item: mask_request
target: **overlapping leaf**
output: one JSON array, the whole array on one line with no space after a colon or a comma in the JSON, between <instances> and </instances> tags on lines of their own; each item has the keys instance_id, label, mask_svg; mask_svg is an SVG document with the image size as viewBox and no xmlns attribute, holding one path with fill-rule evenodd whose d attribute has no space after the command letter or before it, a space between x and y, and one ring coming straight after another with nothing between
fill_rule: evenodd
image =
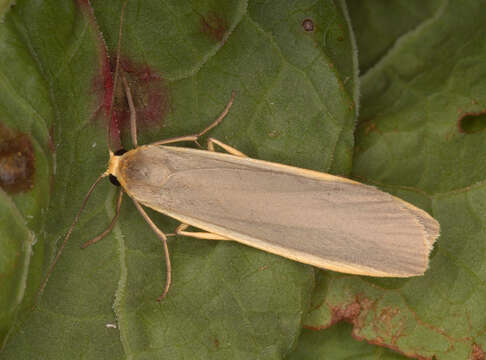
<instances>
[{"instance_id":1,"label":"overlapping leaf","mask_svg":"<svg viewBox=\"0 0 486 360\"><path fill-rule=\"evenodd\" d=\"M486 29L482 9L484 2L468 1L442 1L433 15L416 28L397 40L387 55L362 77L360 122L357 130L353 177L378 186L426 209L438 219L441 225L441 235L432 256L430 268L424 277L404 280L359 279L355 277L343 276L322 279L321 295L317 292L314 299L315 309L309 316L307 324L315 327L326 327L338 318L346 319L354 324L353 336L396 349L410 356L427 358L450 359L484 358L485 295L484 214L484 169L482 151L484 144L484 127L482 119L486 102L483 58L486 50L483 39Z\"/></svg>"},{"instance_id":2,"label":"overlapping leaf","mask_svg":"<svg viewBox=\"0 0 486 360\"><path fill-rule=\"evenodd\" d=\"M198 4L150 1L129 1L125 13L120 61L121 73L128 78L139 106L140 144L164 137L193 133L208 124L221 112L233 89L238 92L235 103L224 123L211 134L255 157L344 174L349 172L352 153L356 84L351 36L342 3L288 2L237 2L215 1ZM153 359L157 358L268 359L283 358L296 344L314 283L313 268L236 244L216 243L180 238L170 240L173 265L173 286L167 299L160 304L155 302L165 282L165 268L161 245L128 201L123 205L120 221L108 238L84 251L78 246L106 227L114 211L114 191L104 183L94 194L50 280L36 311L23 323L18 325L2 355L6 359L65 358L69 357ZM45 235L52 249L65 232L90 184L103 170L106 160L106 115L109 85L103 35L111 58L115 55L121 6L119 1L93 1L94 16L89 3L80 0L71 4L48 1L38 4L19 1L6 18L6 25L14 28L7 38L16 40L27 49L22 56L33 60L36 73L49 95L43 103L51 113L48 124L52 123L56 164ZM151 213L158 225L169 233L176 224L160 215ZM114 111L122 122L127 115L118 92ZM306 31L302 23L308 18L314 22L314 31Z\"/></svg>"}]
</instances>

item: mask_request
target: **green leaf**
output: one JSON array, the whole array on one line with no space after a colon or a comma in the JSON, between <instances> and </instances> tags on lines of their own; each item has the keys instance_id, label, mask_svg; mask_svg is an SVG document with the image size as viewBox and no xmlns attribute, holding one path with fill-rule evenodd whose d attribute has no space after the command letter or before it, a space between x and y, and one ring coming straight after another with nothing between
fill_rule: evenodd
<instances>
[{"instance_id":1,"label":"green leaf","mask_svg":"<svg viewBox=\"0 0 486 360\"><path fill-rule=\"evenodd\" d=\"M363 360L404 360L408 358L390 350L369 344L364 341L358 341L350 337L352 325L341 322L329 329L318 331L311 329L305 329L302 334L298 345L294 352L287 357L288 360Z\"/></svg>"},{"instance_id":2,"label":"green leaf","mask_svg":"<svg viewBox=\"0 0 486 360\"><path fill-rule=\"evenodd\" d=\"M40 74L36 70L35 59L29 56L28 44L22 41L22 29L15 28L14 22L9 21L2 23L0 19L0 87L2 95L0 99L0 188L0 249L0 292L3 296L0 300L0 348L3 347L10 329L33 304L33 298L42 276L46 236L44 225L50 198L50 186L53 164L49 148L50 138L49 132L52 114L48 102L48 91L42 82ZM35 252L31 247L35 244ZM17 32L16 36L11 35Z\"/></svg>"},{"instance_id":3,"label":"green leaf","mask_svg":"<svg viewBox=\"0 0 486 360\"><path fill-rule=\"evenodd\" d=\"M484 155L485 143L484 122L480 121L486 105L486 77L484 35L486 31L486 13L482 11L485 1L444 1L433 15L412 31L402 36L380 61L362 77L360 122L356 134L356 145L352 176L362 181L373 184L429 211L441 223L441 235L432 254L430 267L425 276L403 280L362 278L342 275L321 279L313 300L314 309L306 321L307 325L322 328L328 326L338 319L346 319L354 324L353 335L371 342L398 349L409 356L442 359L484 358L486 311L484 220L486 194L483 189L485 176ZM468 133L463 128L463 123L477 118L480 126Z\"/></svg>"},{"instance_id":4,"label":"green leaf","mask_svg":"<svg viewBox=\"0 0 486 360\"><path fill-rule=\"evenodd\" d=\"M0 290L2 295L0 298L0 339L3 344L6 340L10 328L15 321L22 301L24 297L31 253L32 239L30 232L25 225L24 220L12 200L0 189L0 235L2 240L0 243L0 253L2 254L0 262L0 274L2 281L0 284Z\"/></svg>"},{"instance_id":5,"label":"green leaf","mask_svg":"<svg viewBox=\"0 0 486 360\"><path fill-rule=\"evenodd\" d=\"M22 320L32 307L33 298L38 290L40 281L45 274L42 269L52 261L51 253L57 241L64 233L82 199L81 188L92 182L86 174L91 171L102 172L106 149L102 146L95 150L90 146L97 141L103 145L105 137L102 133L104 126L96 126L94 115L100 102L98 96L102 93L94 80L100 77L100 42L95 31L87 23L80 10L75 4L65 3L61 6L56 2L33 3L19 1L10 11L1 25L0 68L2 92L1 104L2 126L24 133L32 142L35 154L35 180L33 189L26 193L11 195L21 214L27 219L26 224L38 240L32 250L23 315L18 318ZM71 310L63 314L61 308L52 308L47 311L40 311L27 319L23 324L19 321L5 352L5 357L24 358L39 356L49 357L47 350L43 352L44 346L62 349L71 333L62 329L73 328L73 333L87 328L73 326ZM69 294L64 291L65 299L58 287L58 292L50 292L67 305ZM113 320L113 315L106 315L111 308L111 302L108 294L105 300L105 317ZM58 273L58 284L62 284L62 275L69 275L69 271L61 267ZM109 341L104 344L107 352L115 353ZM75 268L75 263L67 257L64 264ZM93 317L97 317L95 305L89 312ZM23 350L19 352L9 347L16 344ZM38 333L30 333L32 328L45 330ZM97 196L98 204L103 201L104 196ZM79 343L79 338L73 336L74 343ZM87 322L97 323L88 317ZM53 321L53 313L58 321ZM49 251L43 249L47 244ZM59 336L53 337L57 330ZM93 329L91 335L97 335Z\"/></svg>"},{"instance_id":6,"label":"green leaf","mask_svg":"<svg viewBox=\"0 0 486 360\"><path fill-rule=\"evenodd\" d=\"M425 1L421 0L369 0L365 1L359 0L348 0L347 3L351 19L355 33L357 46L359 50L359 56L360 72L364 73L376 64L392 47L395 43L402 35L406 36L408 32L413 30L434 15L444 0L429 0Z\"/></svg>"},{"instance_id":7,"label":"green leaf","mask_svg":"<svg viewBox=\"0 0 486 360\"><path fill-rule=\"evenodd\" d=\"M3 18L6 12L8 12L9 8L14 4L14 0L0 0L0 22L3 21Z\"/></svg>"},{"instance_id":8,"label":"green leaf","mask_svg":"<svg viewBox=\"0 0 486 360\"><path fill-rule=\"evenodd\" d=\"M228 118L210 134L254 157L347 175L351 168L357 87L355 53L343 2L281 2L209 1L198 3L130 0L126 7L120 53L121 73L127 78L134 94L140 127L139 143L197 132L216 118L228 101L232 90L238 93ZM293 349L299 336L314 284L314 268L234 243L205 241L186 238L171 238L169 243L172 259L173 285L167 298L159 304L155 300L162 291L166 276L161 244L130 202L125 200L118 224L107 238L83 251L78 246L104 230L114 213L115 190L104 182L95 191L49 281L35 312L16 326L2 355L6 359L54 359L58 358L109 359L125 357L135 359L282 359ZM122 1L93 1L94 12L85 0L69 3L51 0L40 3L21 1L7 14L2 30L9 29L2 43L16 42L12 59L25 57L32 62L40 87L47 90L48 97L33 95L26 97L47 107L50 115L38 121L52 127L55 146L55 167L50 204L44 223L49 246L46 263L50 263L89 186L104 169L107 160L106 131L110 84L104 42L114 63ZM115 117L123 123L127 117L126 104L116 89ZM168 234L177 224L161 215L150 212L155 222ZM21 73L4 64L1 71L15 77ZM312 20L315 29L306 32L303 25L304 20ZM129 144L128 132L123 130L123 143ZM115 132L111 131L110 143L116 143ZM12 81L14 89L24 83Z\"/></svg>"}]
</instances>

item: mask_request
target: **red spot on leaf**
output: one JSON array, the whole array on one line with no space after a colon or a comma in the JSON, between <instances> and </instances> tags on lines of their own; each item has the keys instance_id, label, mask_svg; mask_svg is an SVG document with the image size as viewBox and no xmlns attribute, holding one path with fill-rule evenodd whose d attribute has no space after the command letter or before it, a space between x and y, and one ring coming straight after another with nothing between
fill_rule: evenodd
<instances>
[{"instance_id":1,"label":"red spot on leaf","mask_svg":"<svg viewBox=\"0 0 486 360\"><path fill-rule=\"evenodd\" d=\"M129 128L130 113L121 77L124 76L128 81L135 104L137 120L137 127L142 128L156 124L160 125L168 111L169 105L167 88L164 79L151 69L148 65L136 64L125 58L119 58L118 78L114 79L116 69L117 53L110 59L107 51L105 42L97 24L94 12L88 0L77 0L77 3L90 26L94 29L97 35L97 43L99 55L100 71L93 81L93 91L100 94L100 104L96 113L102 111L107 122L110 146L113 152L123 148L121 142L121 131Z\"/></svg>"},{"instance_id":2,"label":"red spot on leaf","mask_svg":"<svg viewBox=\"0 0 486 360\"><path fill-rule=\"evenodd\" d=\"M433 357L425 357L413 351L405 351L397 345L398 339L406 335L404 332L405 324L400 317L400 308L387 307L381 308L378 313L374 303L368 299L360 299L361 310L361 315L359 319L353 322L354 325L352 333L353 338L360 341L364 340L371 344L387 348L395 351L408 357L421 360L431 360ZM358 333L364 325L362 322L369 316L373 316L374 320L372 321L373 331L376 335L373 339L371 339L358 335Z\"/></svg>"},{"instance_id":3,"label":"red spot on leaf","mask_svg":"<svg viewBox=\"0 0 486 360\"><path fill-rule=\"evenodd\" d=\"M118 118L112 110L113 106L113 100L114 82L105 42L96 20L93 9L89 1L90 0L77 0L77 3L83 15L87 20L88 25L95 31L97 38L97 45L99 55L100 73L93 81L96 94L101 87L103 91L101 106L108 123L109 139L111 148L116 150L121 148L120 129Z\"/></svg>"},{"instance_id":4,"label":"red spot on leaf","mask_svg":"<svg viewBox=\"0 0 486 360\"><path fill-rule=\"evenodd\" d=\"M35 161L34 150L30 139L28 135L18 132L16 133L0 125L0 187L5 191L9 193L16 193L30 191L34 185Z\"/></svg>"},{"instance_id":5,"label":"red spot on leaf","mask_svg":"<svg viewBox=\"0 0 486 360\"><path fill-rule=\"evenodd\" d=\"M120 76L124 76L128 83L135 107L137 119L137 128L141 129L153 127L155 125L161 126L169 110L169 100L168 91L165 80L147 65L137 64L123 57L120 61ZM130 111L122 81L118 81L117 90L115 94L114 112L119 122L120 128L124 130L129 130Z\"/></svg>"},{"instance_id":6,"label":"red spot on leaf","mask_svg":"<svg viewBox=\"0 0 486 360\"><path fill-rule=\"evenodd\" d=\"M228 29L227 23L225 19L211 12L204 16L201 15L200 24L200 31L204 34L211 38L217 41L223 41L224 36Z\"/></svg>"},{"instance_id":7,"label":"red spot on leaf","mask_svg":"<svg viewBox=\"0 0 486 360\"><path fill-rule=\"evenodd\" d=\"M371 305L371 303L368 299L360 297L356 297L355 301L350 303L346 303L336 306L332 306L329 304L326 305L330 307L332 313L330 322L329 322L322 326L312 326L304 325L304 327L309 329L316 330L322 330L327 328L335 324L340 321L345 321L350 323L354 325L354 328L359 327L360 325L361 314L366 313ZM326 303L324 303L319 305L315 308L318 308Z\"/></svg>"},{"instance_id":8,"label":"red spot on leaf","mask_svg":"<svg viewBox=\"0 0 486 360\"><path fill-rule=\"evenodd\" d=\"M474 344L473 343L471 355L471 360L485 360L486 356L484 351L480 345Z\"/></svg>"},{"instance_id":9,"label":"red spot on leaf","mask_svg":"<svg viewBox=\"0 0 486 360\"><path fill-rule=\"evenodd\" d=\"M403 352L395 343L396 339L402 335L401 329L392 335L396 337L391 345L387 340L390 336L387 332L382 329L373 329L377 334L374 339L369 339L358 335L361 328L365 325L367 317L374 313L375 302L372 301L362 296L357 296L353 302L343 304L336 306L331 306L332 316L330 322L324 326L320 327L314 327L304 326L307 328L315 330L321 330L329 327L340 321L350 322L353 326L352 337L359 341L366 341L371 344L387 348L410 357L422 360L431 360L415 353ZM385 329L389 330L388 324L399 312L397 309L386 308L381 311L379 315L374 315L378 318L373 322L386 321Z\"/></svg>"},{"instance_id":10,"label":"red spot on leaf","mask_svg":"<svg viewBox=\"0 0 486 360\"><path fill-rule=\"evenodd\" d=\"M341 307L332 307L332 316L331 323L334 324L338 322L343 320L351 323L355 323L361 312L361 306L357 299L355 302L348 304L344 305Z\"/></svg>"}]
</instances>

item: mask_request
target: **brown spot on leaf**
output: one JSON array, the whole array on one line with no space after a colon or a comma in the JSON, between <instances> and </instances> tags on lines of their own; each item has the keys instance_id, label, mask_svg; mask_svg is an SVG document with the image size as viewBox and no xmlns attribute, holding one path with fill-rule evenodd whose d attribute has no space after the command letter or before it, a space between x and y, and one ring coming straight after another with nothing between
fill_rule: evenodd
<instances>
[{"instance_id":1,"label":"brown spot on leaf","mask_svg":"<svg viewBox=\"0 0 486 360\"><path fill-rule=\"evenodd\" d=\"M312 20L312 19L307 18L302 22L302 26L303 28L306 32L310 32L314 31L314 24Z\"/></svg>"},{"instance_id":2,"label":"brown spot on leaf","mask_svg":"<svg viewBox=\"0 0 486 360\"><path fill-rule=\"evenodd\" d=\"M343 320L351 323L355 323L355 321L361 313L361 306L357 299L354 303L347 304L342 307L336 307L332 308L332 318L331 323L333 324Z\"/></svg>"},{"instance_id":3,"label":"brown spot on leaf","mask_svg":"<svg viewBox=\"0 0 486 360\"><path fill-rule=\"evenodd\" d=\"M383 334L389 340L392 345L395 345L400 338L404 336L403 331L405 326L402 319L397 315L400 315L400 311L399 308L387 307L383 307L377 315L374 327L375 332Z\"/></svg>"},{"instance_id":4,"label":"brown spot on leaf","mask_svg":"<svg viewBox=\"0 0 486 360\"><path fill-rule=\"evenodd\" d=\"M363 315L363 313L365 317L373 303L366 298L361 296L357 296L353 302L348 303L344 303L340 305L333 306L326 303L326 304L331 310L331 320L327 323L322 326L314 326L304 325L304 327L309 329L316 330L322 330L327 328L331 326L340 321L345 321L353 324L355 329L361 327L361 323ZM314 308L316 309L322 306L324 304L320 304Z\"/></svg>"},{"instance_id":5,"label":"brown spot on leaf","mask_svg":"<svg viewBox=\"0 0 486 360\"><path fill-rule=\"evenodd\" d=\"M486 129L486 110L479 112L468 112L464 113L459 117L457 125L460 133L464 133L469 134L478 132Z\"/></svg>"},{"instance_id":6,"label":"brown spot on leaf","mask_svg":"<svg viewBox=\"0 0 486 360\"><path fill-rule=\"evenodd\" d=\"M0 125L0 186L5 191L9 193L16 193L29 191L34 185L35 162L34 151L30 138L25 134L18 132L14 132L5 127Z\"/></svg>"},{"instance_id":7,"label":"brown spot on leaf","mask_svg":"<svg viewBox=\"0 0 486 360\"><path fill-rule=\"evenodd\" d=\"M477 344L473 344L472 347L471 356L471 360L485 360L486 356L484 351L481 347L481 346Z\"/></svg>"},{"instance_id":8,"label":"brown spot on leaf","mask_svg":"<svg viewBox=\"0 0 486 360\"><path fill-rule=\"evenodd\" d=\"M200 15L200 31L212 39L218 41L223 41L224 36L228 29L228 26L226 20L212 12L211 12L204 16Z\"/></svg>"}]
</instances>

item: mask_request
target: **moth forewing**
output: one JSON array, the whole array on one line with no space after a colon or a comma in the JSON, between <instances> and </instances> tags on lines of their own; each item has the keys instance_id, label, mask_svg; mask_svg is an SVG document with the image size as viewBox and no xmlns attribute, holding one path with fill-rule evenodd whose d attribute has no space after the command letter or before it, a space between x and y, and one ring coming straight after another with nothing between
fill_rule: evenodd
<instances>
[{"instance_id":1,"label":"moth forewing","mask_svg":"<svg viewBox=\"0 0 486 360\"><path fill-rule=\"evenodd\" d=\"M215 152L171 146L147 145L132 150L110 163L110 168L130 197L142 204L192 226L283 257L322 268L348 273L384 277L405 277L421 275L427 270L429 254L433 243L439 234L439 224L429 214L404 201L377 189L345 178L270 162Z\"/></svg>"}]
</instances>

